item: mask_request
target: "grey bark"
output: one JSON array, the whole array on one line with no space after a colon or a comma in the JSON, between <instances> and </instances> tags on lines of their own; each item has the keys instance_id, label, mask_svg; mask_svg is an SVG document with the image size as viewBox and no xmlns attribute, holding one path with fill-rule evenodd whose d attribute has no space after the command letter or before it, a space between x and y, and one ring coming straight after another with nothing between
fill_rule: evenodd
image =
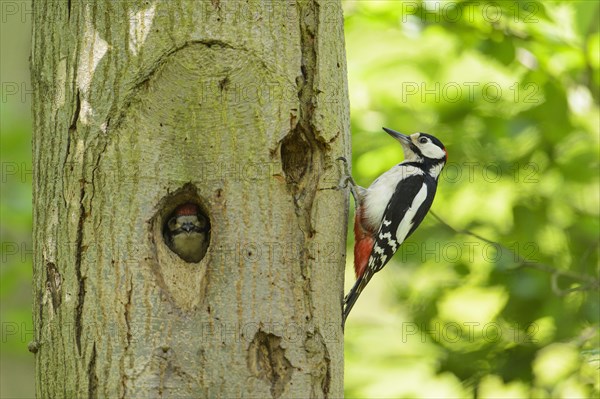
<instances>
[{"instance_id":1,"label":"grey bark","mask_svg":"<svg viewBox=\"0 0 600 399\"><path fill-rule=\"evenodd\" d=\"M344 192L335 189L340 174L334 158L349 155L349 124L342 14L339 1L246 2L238 1L77 1L34 1L32 79L34 86L34 312L35 340L29 345L36 358L37 397L339 397L343 395L343 343L341 309L348 200ZM211 220L211 239L207 254L199 263L186 263L166 247L160 230L166 217L180 202L197 201Z\"/></svg>"}]
</instances>

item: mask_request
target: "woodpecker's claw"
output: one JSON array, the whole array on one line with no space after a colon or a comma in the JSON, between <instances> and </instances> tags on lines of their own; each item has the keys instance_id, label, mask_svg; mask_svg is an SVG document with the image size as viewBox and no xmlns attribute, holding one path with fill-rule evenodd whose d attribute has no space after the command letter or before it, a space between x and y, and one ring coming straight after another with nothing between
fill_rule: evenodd
<instances>
[{"instance_id":1,"label":"woodpecker's claw","mask_svg":"<svg viewBox=\"0 0 600 399\"><path fill-rule=\"evenodd\" d=\"M359 204L359 197L358 190L360 187L355 183L349 170L348 162L345 157L341 156L336 159L336 161L342 161L343 163L344 173L341 178L338 188L340 189L344 189L348 187L348 184L350 184L350 190L356 204Z\"/></svg>"},{"instance_id":2,"label":"woodpecker's claw","mask_svg":"<svg viewBox=\"0 0 600 399\"><path fill-rule=\"evenodd\" d=\"M348 162L346 158L342 156L337 158L336 161L342 161L343 163L344 173L341 178L340 181L339 188L342 189L347 187L349 183L354 186L356 185L349 171Z\"/></svg>"}]
</instances>

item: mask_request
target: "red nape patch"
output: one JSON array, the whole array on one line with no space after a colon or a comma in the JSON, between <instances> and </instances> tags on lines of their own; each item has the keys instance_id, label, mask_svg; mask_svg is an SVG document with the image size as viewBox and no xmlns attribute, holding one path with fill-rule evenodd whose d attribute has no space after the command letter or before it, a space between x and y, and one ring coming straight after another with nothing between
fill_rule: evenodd
<instances>
[{"instance_id":1,"label":"red nape patch","mask_svg":"<svg viewBox=\"0 0 600 399\"><path fill-rule=\"evenodd\" d=\"M196 215L199 213L199 209L197 205L193 203L189 203L179 206L176 210L176 215L181 216L192 215Z\"/></svg>"},{"instance_id":2,"label":"red nape patch","mask_svg":"<svg viewBox=\"0 0 600 399\"><path fill-rule=\"evenodd\" d=\"M445 154L445 159L447 163L448 157L448 153L446 149L444 147L443 150Z\"/></svg>"}]
</instances>

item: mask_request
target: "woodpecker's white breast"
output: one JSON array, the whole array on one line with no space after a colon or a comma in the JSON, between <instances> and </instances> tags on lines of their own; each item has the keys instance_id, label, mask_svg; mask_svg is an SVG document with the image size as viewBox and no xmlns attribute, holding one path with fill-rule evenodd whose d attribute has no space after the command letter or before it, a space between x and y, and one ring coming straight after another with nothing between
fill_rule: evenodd
<instances>
[{"instance_id":1,"label":"woodpecker's white breast","mask_svg":"<svg viewBox=\"0 0 600 399\"><path fill-rule=\"evenodd\" d=\"M375 227L380 225L384 212L399 182L411 176L425 174L420 168L402 163L395 166L377 178L366 190L364 202L364 208L367 221L371 226Z\"/></svg>"}]
</instances>

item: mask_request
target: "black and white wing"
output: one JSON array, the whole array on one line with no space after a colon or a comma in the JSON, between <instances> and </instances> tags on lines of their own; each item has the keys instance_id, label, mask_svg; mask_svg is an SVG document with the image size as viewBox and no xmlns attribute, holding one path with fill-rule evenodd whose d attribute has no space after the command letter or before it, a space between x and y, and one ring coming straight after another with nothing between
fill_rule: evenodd
<instances>
[{"instance_id":1,"label":"black and white wing","mask_svg":"<svg viewBox=\"0 0 600 399\"><path fill-rule=\"evenodd\" d=\"M427 175L423 174L418 174L406 178L398 184L384 212L383 216L367 266L368 269L372 269L374 273L380 270L384 267L407 237L417 228L424 218L432 204L436 188L436 182Z\"/></svg>"}]
</instances>

